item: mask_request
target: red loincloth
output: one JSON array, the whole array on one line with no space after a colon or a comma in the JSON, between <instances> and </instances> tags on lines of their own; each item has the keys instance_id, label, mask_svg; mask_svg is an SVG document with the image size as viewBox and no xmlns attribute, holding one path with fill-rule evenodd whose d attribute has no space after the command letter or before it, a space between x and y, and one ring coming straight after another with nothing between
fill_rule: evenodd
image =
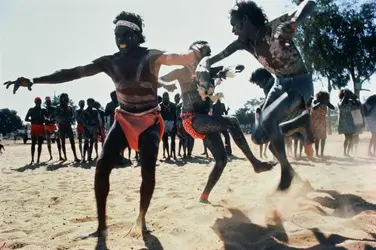
<instances>
[{"instance_id":1,"label":"red loincloth","mask_svg":"<svg viewBox=\"0 0 376 250\"><path fill-rule=\"evenodd\" d=\"M77 133L85 134L84 133L85 130L83 124L78 123L76 129Z\"/></svg>"},{"instance_id":2,"label":"red loincloth","mask_svg":"<svg viewBox=\"0 0 376 250\"><path fill-rule=\"evenodd\" d=\"M160 139L161 141L164 131L164 126L163 119L157 110L152 110L143 114L137 115L139 114L132 114L127 112L121 111L118 107L115 110L115 120L117 120L121 126L124 133L127 139L130 148L139 153L139 136L147 129L156 123L160 125Z\"/></svg>"},{"instance_id":3,"label":"red loincloth","mask_svg":"<svg viewBox=\"0 0 376 250\"><path fill-rule=\"evenodd\" d=\"M30 128L31 132L30 131L32 137L33 136L44 136L45 132L45 128L43 124L31 124Z\"/></svg>"},{"instance_id":4,"label":"red loincloth","mask_svg":"<svg viewBox=\"0 0 376 250\"><path fill-rule=\"evenodd\" d=\"M55 124L48 124L50 125L45 125L45 131L46 131L50 134L52 134L57 128Z\"/></svg>"},{"instance_id":5,"label":"red loincloth","mask_svg":"<svg viewBox=\"0 0 376 250\"><path fill-rule=\"evenodd\" d=\"M186 112L181 114L182 122L183 126L187 133L191 135L193 138L198 139L204 139L206 136L206 134L201 134L195 131L192 126L192 120L194 116L194 114L189 112Z\"/></svg>"}]
</instances>

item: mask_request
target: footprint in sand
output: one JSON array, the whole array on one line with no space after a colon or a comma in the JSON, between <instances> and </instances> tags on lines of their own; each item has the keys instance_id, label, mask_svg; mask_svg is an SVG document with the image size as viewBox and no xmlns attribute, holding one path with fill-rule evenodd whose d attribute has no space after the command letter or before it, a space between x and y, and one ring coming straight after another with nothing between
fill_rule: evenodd
<instances>
[{"instance_id":1,"label":"footprint in sand","mask_svg":"<svg viewBox=\"0 0 376 250\"><path fill-rule=\"evenodd\" d=\"M19 249L24 247L28 244L20 242L19 242L15 242L7 246L8 249Z\"/></svg>"},{"instance_id":2,"label":"footprint in sand","mask_svg":"<svg viewBox=\"0 0 376 250\"><path fill-rule=\"evenodd\" d=\"M56 204L60 203L61 199L60 201L59 197L51 197L50 200L52 201L52 205L56 205Z\"/></svg>"}]
</instances>

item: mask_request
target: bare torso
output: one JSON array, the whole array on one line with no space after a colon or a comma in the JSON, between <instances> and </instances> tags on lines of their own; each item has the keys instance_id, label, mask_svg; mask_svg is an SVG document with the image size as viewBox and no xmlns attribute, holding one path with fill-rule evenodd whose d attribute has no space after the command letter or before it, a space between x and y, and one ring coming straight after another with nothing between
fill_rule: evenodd
<instances>
[{"instance_id":1,"label":"bare torso","mask_svg":"<svg viewBox=\"0 0 376 250\"><path fill-rule=\"evenodd\" d=\"M158 82L157 78L160 67L160 65L155 63L156 60L163 52L150 50L140 47L129 54L116 53L112 55L102 57L94 61L94 63L99 64L105 73L110 76L115 84L119 105L123 110L134 113L139 113L154 108L158 105L157 91L158 87Z\"/></svg>"},{"instance_id":2,"label":"bare torso","mask_svg":"<svg viewBox=\"0 0 376 250\"><path fill-rule=\"evenodd\" d=\"M249 40L240 42L243 44L243 48L253 55L269 72L274 74L278 77L289 77L301 75L309 73L307 69L300 53L292 40L285 40L273 37L275 34L279 25L287 21L288 15L284 15L268 23L268 30L263 40L255 44L255 41Z\"/></svg>"}]
</instances>

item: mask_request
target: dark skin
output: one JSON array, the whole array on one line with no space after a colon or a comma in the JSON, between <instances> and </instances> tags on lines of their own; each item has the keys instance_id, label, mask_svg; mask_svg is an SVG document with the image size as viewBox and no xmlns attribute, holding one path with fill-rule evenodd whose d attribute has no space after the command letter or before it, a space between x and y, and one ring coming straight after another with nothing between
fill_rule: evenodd
<instances>
[{"instance_id":1,"label":"dark skin","mask_svg":"<svg viewBox=\"0 0 376 250\"><path fill-rule=\"evenodd\" d=\"M308 17L315 5L315 1L305 1L300 4L297 10L293 13L284 17L285 20L279 26L272 35L272 28L267 23L255 25L250 18L251 15L235 15L231 16L231 24L233 28L232 32L239 38L230 44L226 49L214 56L205 58L201 61L199 66L196 71L198 78L205 79L209 73L209 67L215 63L231 55L238 50L245 50L257 58L261 64L268 66L268 71L277 75L277 77L283 77L308 74L308 72L301 57L295 47L288 46L295 46L291 40L295 32L297 25L300 25L304 19ZM270 105L267 98L266 102L262 109L262 119L261 125L270 140L270 148L273 153L281 165L281 179L277 189L281 191L288 189L290 186L293 178L296 174L287 158L285 147L284 138L279 129L279 124L284 118L287 113L303 105L302 98L299 94L293 92L283 94L275 100L270 101L274 105ZM283 51L291 50L295 53L294 57L288 56L284 58L283 53L275 53L271 46ZM269 45L266 38L272 36L276 42ZM284 65L292 65L295 67L285 68Z\"/></svg>"},{"instance_id":2,"label":"dark skin","mask_svg":"<svg viewBox=\"0 0 376 250\"><path fill-rule=\"evenodd\" d=\"M52 103L50 99L47 99L46 101L46 105L47 117L45 121L45 125L54 124L56 123L55 113L56 111L56 107L52 106ZM50 159L48 160L52 160L53 159L51 149L51 137L52 133L50 133L46 130L46 137L48 150L50 155ZM58 136L56 136L56 141L59 154L59 159L62 160L63 160L62 156L61 155L61 144L60 140ZM53 133L57 133L55 132L54 132Z\"/></svg>"},{"instance_id":3,"label":"dark skin","mask_svg":"<svg viewBox=\"0 0 376 250\"><path fill-rule=\"evenodd\" d=\"M148 70L143 70L138 78L137 68L148 50L139 46L142 36L141 32L124 26L116 26L115 31L115 40L120 52L100 58L86 65L59 71L47 76L33 78L33 84L53 84L66 82L95 75L104 72L113 79L116 87L119 105L123 110L134 113L141 113L157 106L157 88L161 87L156 76L158 75L161 66L188 65L196 60L196 55L204 52L206 45L183 54L168 53L157 50L153 50L148 60L149 64ZM129 145L119 122L115 122L109 131L96 165L95 182L95 192L98 216L98 229L92 236L100 236L100 240L105 242L106 228L106 206L109 189L109 177L112 169L117 163L119 155ZM155 188L155 170L159 146L159 125L155 124L142 133L139 138L139 147L142 181L140 189L140 205L135 230L140 231L148 231L145 218ZM15 81L4 83L8 87L13 86L14 94L20 86L31 88L32 80L20 77ZM136 96L143 97L137 100ZM139 80L143 81L142 86Z\"/></svg>"},{"instance_id":4,"label":"dark skin","mask_svg":"<svg viewBox=\"0 0 376 250\"><path fill-rule=\"evenodd\" d=\"M88 107L84 110L83 114L83 118L82 122L83 122L85 128L84 143L83 157L82 160L84 163L85 159L86 153L88 153L88 157L87 161L92 161L92 157L91 159L94 143L97 142L98 137L97 130L97 129L99 125L98 116L98 112L96 108L95 110L94 104L94 100L92 99L88 99L87 101L87 105Z\"/></svg>"},{"instance_id":5,"label":"dark skin","mask_svg":"<svg viewBox=\"0 0 376 250\"><path fill-rule=\"evenodd\" d=\"M83 116L85 104L86 103L82 100L80 100L79 103L79 109L77 110L76 111L75 115L77 123L78 124L82 124L83 126ZM83 152L82 143L83 135L80 131L77 131L77 137L79 145L79 149L82 161L83 159L84 161Z\"/></svg>"},{"instance_id":6,"label":"dark skin","mask_svg":"<svg viewBox=\"0 0 376 250\"><path fill-rule=\"evenodd\" d=\"M172 156L176 161L176 148L175 144L176 130L177 117L176 116L176 107L174 103L170 102L168 93L167 92L163 94L162 99L162 103L160 104L161 108L161 114L165 122L166 121L173 122L173 127L172 131L164 133L163 138L163 158L166 158L165 153L166 151L167 153L167 161L168 159L169 161ZM170 148L169 146L168 141L168 137L171 137L171 142ZM170 152L169 148L172 150Z\"/></svg>"},{"instance_id":7,"label":"dark skin","mask_svg":"<svg viewBox=\"0 0 376 250\"><path fill-rule=\"evenodd\" d=\"M74 112L72 107L68 105L69 101L69 97L65 94L61 94L60 99L60 103L58 106L56 110L56 118L58 122L59 131L59 135L61 142L62 149L64 156L64 160L67 160L66 151L65 141L66 137L68 137L74 157L74 162L78 162L80 161L77 156L76 151L75 145L74 136L71 126L74 120Z\"/></svg>"},{"instance_id":8,"label":"dark skin","mask_svg":"<svg viewBox=\"0 0 376 250\"><path fill-rule=\"evenodd\" d=\"M35 101L35 105L34 107L29 109L25 117L25 122L29 122L33 125L44 125L44 122L47 116L47 112L46 109L42 108L41 105L41 101L40 99ZM34 159L35 149L36 144L38 145L37 152L38 152L37 156L37 160L36 164L40 162L40 157L42 149L43 139L43 135L39 135L39 136L32 135L31 137L32 141L31 148L31 161L30 165L34 163Z\"/></svg>"},{"instance_id":9,"label":"dark skin","mask_svg":"<svg viewBox=\"0 0 376 250\"><path fill-rule=\"evenodd\" d=\"M215 115L228 115L229 108L226 108L225 104L218 100L213 106L212 110L213 108L212 114ZM227 130L224 130L220 133L224 136L225 140L225 148L228 156L230 156L232 155L231 142L229 134Z\"/></svg>"},{"instance_id":10,"label":"dark skin","mask_svg":"<svg viewBox=\"0 0 376 250\"><path fill-rule=\"evenodd\" d=\"M94 107L98 112L100 118L98 126L99 134L101 136L101 140L102 146L103 148L103 144L105 139L105 132L104 128L105 122L104 124L105 111L102 110L99 102L95 102L94 105ZM96 160L98 157L98 140L96 140L94 144L95 149L96 153Z\"/></svg>"},{"instance_id":11,"label":"dark skin","mask_svg":"<svg viewBox=\"0 0 376 250\"><path fill-rule=\"evenodd\" d=\"M255 166L254 171L258 173L271 170L270 169L276 164L272 163L261 162L255 158L241 130L238 122L236 118L227 116L211 115L208 114L211 106L211 100L207 97L204 101L197 90L198 88L196 82L192 78L191 72L189 68L179 68L160 78L162 81L171 82L177 80L179 83L182 91L183 107L183 112L191 112L196 114L192 120L192 126L195 131L201 134L205 134L204 145L208 147L212 154L215 160L215 165L210 175L207 183L201 196L200 202L208 203L208 196L220 178L227 163L227 156L220 133L221 131L229 129L234 140L237 145L242 151L250 162ZM211 83L213 84L214 80L217 75L225 76L227 72L223 72L224 67L220 66L220 67L211 68L210 73ZM244 68L243 66L239 67L238 73Z\"/></svg>"}]
</instances>

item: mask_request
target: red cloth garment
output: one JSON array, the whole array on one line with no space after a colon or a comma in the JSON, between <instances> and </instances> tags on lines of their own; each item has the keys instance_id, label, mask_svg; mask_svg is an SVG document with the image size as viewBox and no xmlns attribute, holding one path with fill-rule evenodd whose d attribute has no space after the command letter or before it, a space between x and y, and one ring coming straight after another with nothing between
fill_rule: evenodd
<instances>
[{"instance_id":1,"label":"red cloth garment","mask_svg":"<svg viewBox=\"0 0 376 250\"><path fill-rule=\"evenodd\" d=\"M48 124L50 125L46 125L44 126L45 130L46 131L50 134L52 134L57 128L55 124Z\"/></svg>"},{"instance_id":2,"label":"red cloth garment","mask_svg":"<svg viewBox=\"0 0 376 250\"><path fill-rule=\"evenodd\" d=\"M31 130L31 136L44 136L45 132L45 128L43 124L31 124L30 128Z\"/></svg>"},{"instance_id":3,"label":"red cloth garment","mask_svg":"<svg viewBox=\"0 0 376 250\"><path fill-rule=\"evenodd\" d=\"M193 138L198 139L204 139L206 136L206 134L201 134L195 131L193 127L192 126L192 120L195 115L193 113L189 112L184 112L186 113L182 113L181 115L183 126L187 133L191 135Z\"/></svg>"},{"instance_id":4,"label":"red cloth garment","mask_svg":"<svg viewBox=\"0 0 376 250\"><path fill-rule=\"evenodd\" d=\"M118 121L127 139L130 148L139 153L139 137L143 132L156 123L160 125L160 139L161 141L164 133L164 126L163 119L157 110L152 110L141 115L133 114L123 111L118 108L115 111L115 120Z\"/></svg>"}]
</instances>

